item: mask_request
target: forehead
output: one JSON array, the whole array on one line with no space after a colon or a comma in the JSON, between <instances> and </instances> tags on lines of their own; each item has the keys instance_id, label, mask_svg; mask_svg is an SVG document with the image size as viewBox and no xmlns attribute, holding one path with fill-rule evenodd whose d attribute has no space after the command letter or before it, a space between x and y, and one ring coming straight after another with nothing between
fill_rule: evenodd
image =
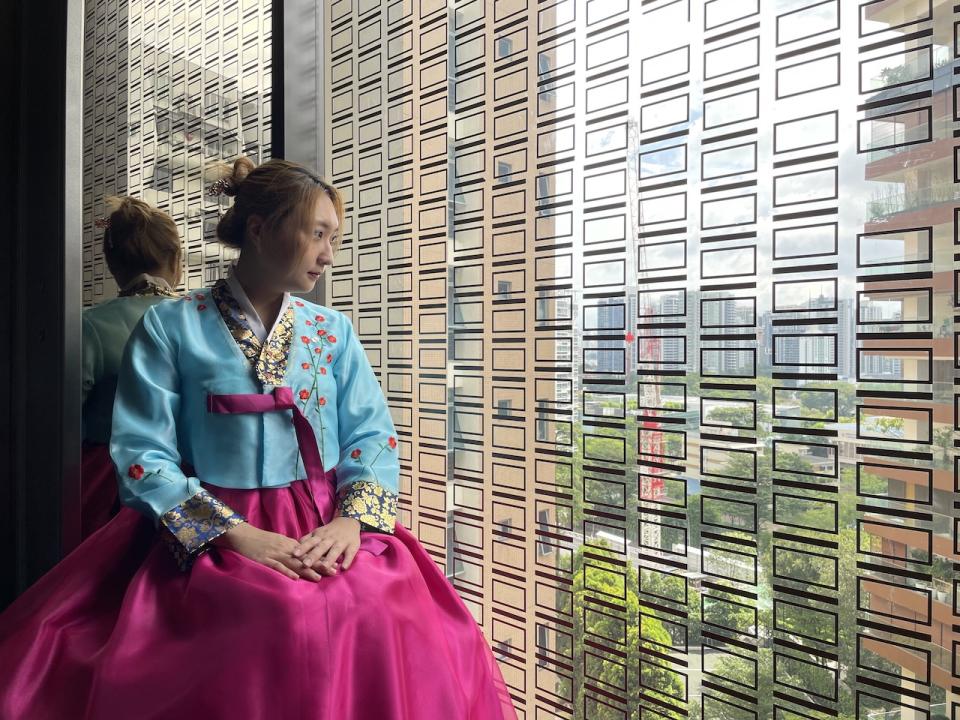
<instances>
[{"instance_id":1,"label":"forehead","mask_svg":"<svg viewBox=\"0 0 960 720\"><path fill-rule=\"evenodd\" d=\"M332 229L338 228L338 220L335 208L332 201L326 192L321 192L318 197L314 207L314 220L316 225L325 225Z\"/></svg>"}]
</instances>

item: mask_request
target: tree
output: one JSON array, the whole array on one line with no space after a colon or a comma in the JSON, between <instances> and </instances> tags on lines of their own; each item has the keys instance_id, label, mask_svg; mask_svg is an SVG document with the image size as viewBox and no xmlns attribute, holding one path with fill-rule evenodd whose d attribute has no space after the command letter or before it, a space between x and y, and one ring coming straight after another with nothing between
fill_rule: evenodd
<instances>
[{"instance_id":1,"label":"tree","mask_svg":"<svg viewBox=\"0 0 960 720\"><path fill-rule=\"evenodd\" d=\"M586 595L583 546L574 553L573 590L561 609L563 614L574 618L574 673L572 681L564 680L558 690L559 695L573 701L574 720L585 720L584 701L584 682L588 679L584 670L585 647L584 638L588 635L601 642L621 635L625 621L627 662L602 659L592 660L589 680L609 683L612 687L620 687L626 679L629 720L640 720L639 702L641 691L653 690L673 697L682 696L682 683L675 674L660 667L656 658L642 652L643 648L661 654L668 652L674 640L661 622L646 615L643 620L643 638L640 633L640 611L642 604L637 591L639 580L636 568L629 562L624 573L591 569L590 592L607 592L618 597L626 592L626 614L620 618L608 613L584 614ZM589 720L613 720L622 716L599 705L589 711ZM620 557L604 542L591 541L590 554L606 557ZM591 649L591 658L599 657L596 651ZM641 657L645 661L641 669Z\"/></svg>"}]
</instances>

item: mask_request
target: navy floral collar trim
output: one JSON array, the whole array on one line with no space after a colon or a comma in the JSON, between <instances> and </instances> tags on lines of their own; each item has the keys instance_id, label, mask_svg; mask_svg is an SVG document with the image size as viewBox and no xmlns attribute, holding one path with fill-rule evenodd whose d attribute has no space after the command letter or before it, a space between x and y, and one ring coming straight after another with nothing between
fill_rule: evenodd
<instances>
[{"instance_id":1,"label":"navy floral collar trim","mask_svg":"<svg viewBox=\"0 0 960 720\"><path fill-rule=\"evenodd\" d=\"M257 378L263 385L278 386L283 385L292 343L294 327L294 310L290 304L286 307L278 324L265 343L261 343L251 328L247 318L239 303L230 291L228 283L221 279L212 287L211 294L219 312L234 339L255 370Z\"/></svg>"},{"instance_id":2,"label":"navy floral collar trim","mask_svg":"<svg viewBox=\"0 0 960 720\"><path fill-rule=\"evenodd\" d=\"M178 298L179 296L167 283L162 280L145 274L141 274L130 283L122 288L118 294L119 297L143 296L154 296L172 298Z\"/></svg>"}]
</instances>

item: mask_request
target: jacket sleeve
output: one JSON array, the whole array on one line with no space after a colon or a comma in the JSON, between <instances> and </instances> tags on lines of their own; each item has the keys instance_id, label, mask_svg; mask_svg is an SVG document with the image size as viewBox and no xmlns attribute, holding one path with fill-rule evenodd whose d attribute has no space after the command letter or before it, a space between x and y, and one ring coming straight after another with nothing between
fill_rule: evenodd
<instances>
[{"instance_id":1,"label":"jacket sleeve","mask_svg":"<svg viewBox=\"0 0 960 720\"><path fill-rule=\"evenodd\" d=\"M85 403L90 393L103 372L103 357L100 339L95 327L84 313L82 319L82 402Z\"/></svg>"},{"instance_id":2,"label":"jacket sleeve","mask_svg":"<svg viewBox=\"0 0 960 720\"><path fill-rule=\"evenodd\" d=\"M175 353L152 306L134 330L126 346L120 371L114 409L110 450L119 475L119 495L122 503L154 519L182 570L187 569L195 558L207 550L211 541L245 519L200 486L198 478L185 475L181 468L177 428L180 405L179 375Z\"/></svg>"},{"instance_id":3,"label":"jacket sleeve","mask_svg":"<svg viewBox=\"0 0 960 720\"><path fill-rule=\"evenodd\" d=\"M359 520L364 530L393 533L396 519L399 473L398 444L395 428L384 396L364 351L349 321L344 316L340 341L342 349L333 365L333 372L338 388L337 399L339 458L336 469L339 515Z\"/></svg>"}]
</instances>

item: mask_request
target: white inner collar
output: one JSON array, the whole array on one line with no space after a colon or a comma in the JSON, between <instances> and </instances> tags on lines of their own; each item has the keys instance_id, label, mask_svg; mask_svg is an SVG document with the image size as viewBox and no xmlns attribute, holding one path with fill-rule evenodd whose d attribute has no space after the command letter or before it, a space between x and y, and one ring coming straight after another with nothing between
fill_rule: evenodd
<instances>
[{"instance_id":1,"label":"white inner collar","mask_svg":"<svg viewBox=\"0 0 960 720\"><path fill-rule=\"evenodd\" d=\"M243 311L251 330L262 344L277 328L289 303L290 293L284 293L283 300L280 309L268 333L263 322L235 274L235 265L233 265L227 278L227 282L231 292Z\"/></svg>"}]
</instances>

